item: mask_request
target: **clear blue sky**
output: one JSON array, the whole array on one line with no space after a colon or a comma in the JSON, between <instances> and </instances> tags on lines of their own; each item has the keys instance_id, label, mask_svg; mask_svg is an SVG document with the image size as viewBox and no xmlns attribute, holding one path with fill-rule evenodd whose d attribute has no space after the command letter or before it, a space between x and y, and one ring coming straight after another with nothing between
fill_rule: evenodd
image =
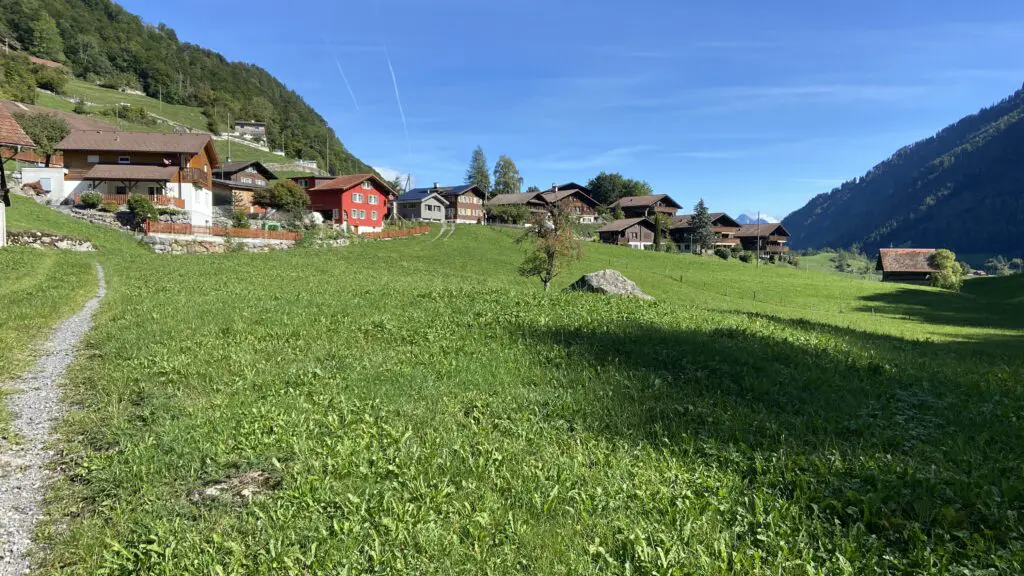
<instances>
[{"instance_id":1,"label":"clear blue sky","mask_svg":"<svg viewBox=\"0 0 1024 576\"><path fill-rule=\"evenodd\" d=\"M351 151L371 165L411 172L417 183L461 183L473 147L482 145L492 164L501 153L513 157L528 185L587 180L603 169L650 181L658 193L668 193L689 208L702 196L713 209L737 213L759 209L780 217L842 181L860 175L898 149L1012 93L1024 83L1024 3L1019 0L942 0L780 1L576 0L249 0L206 0L201 11L175 9L151 0L121 0L124 6L147 21L172 25L180 38L264 67L303 97L325 117ZM408 126L407 141L384 48L392 61ZM335 55L349 80L354 100L338 72Z\"/></svg>"}]
</instances>

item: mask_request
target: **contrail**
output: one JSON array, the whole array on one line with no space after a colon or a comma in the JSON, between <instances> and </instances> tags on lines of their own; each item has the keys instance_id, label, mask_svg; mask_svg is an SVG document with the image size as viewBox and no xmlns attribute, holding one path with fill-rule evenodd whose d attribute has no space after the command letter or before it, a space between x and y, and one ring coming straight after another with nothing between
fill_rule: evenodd
<instances>
[{"instance_id":1,"label":"contrail","mask_svg":"<svg viewBox=\"0 0 1024 576\"><path fill-rule=\"evenodd\" d=\"M325 41L332 52L332 56L348 91L352 99L354 105L357 111L359 110L359 106L351 86L340 62L335 53L332 45L326 35L324 37Z\"/></svg>"},{"instance_id":2,"label":"contrail","mask_svg":"<svg viewBox=\"0 0 1024 576\"><path fill-rule=\"evenodd\" d=\"M408 127L401 100L396 76L386 45L384 47L384 53L393 82L396 99L402 122L409 156L412 157L411 142L409 135Z\"/></svg>"}]
</instances>

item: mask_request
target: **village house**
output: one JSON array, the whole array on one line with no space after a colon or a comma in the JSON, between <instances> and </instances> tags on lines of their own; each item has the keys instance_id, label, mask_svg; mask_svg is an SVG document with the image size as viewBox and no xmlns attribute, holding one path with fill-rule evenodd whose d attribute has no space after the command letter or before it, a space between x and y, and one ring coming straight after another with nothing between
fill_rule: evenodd
<instances>
[{"instance_id":1,"label":"village house","mask_svg":"<svg viewBox=\"0 0 1024 576\"><path fill-rule=\"evenodd\" d=\"M482 224L484 220L484 207L485 195L477 186L469 184L443 187L435 182L432 188L419 188L408 191L417 193L428 192L436 194L443 198L449 204L445 209L445 219L460 224Z\"/></svg>"},{"instance_id":2,"label":"village house","mask_svg":"<svg viewBox=\"0 0 1024 576\"><path fill-rule=\"evenodd\" d=\"M929 285L932 274L938 271L931 264L931 256L937 251L933 249L884 248L879 250L879 254L876 263L876 270L882 272L882 282L889 282L922 285Z\"/></svg>"},{"instance_id":3,"label":"village house","mask_svg":"<svg viewBox=\"0 0 1024 576\"><path fill-rule=\"evenodd\" d=\"M712 230L714 234L714 243L713 248L721 247L731 249L735 246L740 245L741 241L734 236L743 226L725 213L711 213L712 225ZM693 252L698 248L693 245L693 232L692 221L693 215L683 215L674 217L669 228L669 234L672 240L679 246L679 250L685 252Z\"/></svg>"},{"instance_id":4,"label":"village house","mask_svg":"<svg viewBox=\"0 0 1024 576\"><path fill-rule=\"evenodd\" d=\"M251 121L243 121L239 120L234 122L233 130L235 134L247 139L251 139L266 140L267 132L267 127L265 122Z\"/></svg>"},{"instance_id":5,"label":"village house","mask_svg":"<svg viewBox=\"0 0 1024 576\"><path fill-rule=\"evenodd\" d=\"M486 201L486 205L488 209L500 206L523 206L532 214L544 214L547 210L547 203L540 192L523 192L525 193L503 194L495 195Z\"/></svg>"},{"instance_id":6,"label":"village house","mask_svg":"<svg viewBox=\"0 0 1024 576\"><path fill-rule=\"evenodd\" d=\"M396 195L386 182L374 174L357 174L338 177L307 190L311 201L310 209L321 213L326 220L330 221L346 230L350 228L357 234L382 231L392 200Z\"/></svg>"},{"instance_id":7,"label":"village house","mask_svg":"<svg viewBox=\"0 0 1024 576\"><path fill-rule=\"evenodd\" d=\"M238 161L225 163L222 167L214 169L213 180L214 206L231 206L233 210L241 211L247 213L262 213L266 210L253 203L255 192L266 188L271 180L276 180L277 176L258 161Z\"/></svg>"},{"instance_id":8,"label":"village house","mask_svg":"<svg viewBox=\"0 0 1024 576\"><path fill-rule=\"evenodd\" d=\"M658 213L670 217L675 216L678 210L683 208L669 196L664 194L645 196L629 196L621 198L609 206L610 210L621 209L625 218L654 218Z\"/></svg>"},{"instance_id":9,"label":"village house","mask_svg":"<svg viewBox=\"0 0 1024 576\"><path fill-rule=\"evenodd\" d=\"M35 144L5 108L0 107L0 247L4 247L6 243L6 207L10 205L8 185L6 178L6 163L11 160L24 148L34 148Z\"/></svg>"},{"instance_id":10,"label":"village house","mask_svg":"<svg viewBox=\"0 0 1024 576\"><path fill-rule=\"evenodd\" d=\"M548 191L540 194L540 198L548 205L557 205L563 210L575 214L581 223L594 223L597 218L597 210L598 203L591 196L589 190L574 183L570 183L562 186L554 186Z\"/></svg>"},{"instance_id":11,"label":"village house","mask_svg":"<svg viewBox=\"0 0 1024 576\"><path fill-rule=\"evenodd\" d=\"M188 211L192 225L210 226L213 218L213 171L220 163L211 135L196 133L187 134L143 132L97 131L76 131L71 133L55 147L63 153L65 173L61 200L79 197L83 192L94 191L104 194L104 200L124 204L130 194L146 194L155 204L175 207Z\"/></svg>"},{"instance_id":12,"label":"village house","mask_svg":"<svg viewBox=\"0 0 1024 576\"><path fill-rule=\"evenodd\" d=\"M448 201L438 193L427 189L421 189L404 193L397 198L396 207L398 216L404 219L409 220L432 222L443 222L446 217L446 211L449 205Z\"/></svg>"},{"instance_id":13,"label":"village house","mask_svg":"<svg viewBox=\"0 0 1024 576\"><path fill-rule=\"evenodd\" d=\"M598 230L599 240L604 243L629 246L633 248L642 249L653 245L655 238L655 224L647 218L628 218L615 221L607 224Z\"/></svg>"},{"instance_id":14,"label":"village house","mask_svg":"<svg viewBox=\"0 0 1024 576\"><path fill-rule=\"evenodd\" d=\"M780 222L770 224L750 224L741 226L740 230L733 235L740 240L743 250L757 252L761 258L785 254L789 252L788 243L790 236L788 231Z\"/></svg>"}]
</instances>

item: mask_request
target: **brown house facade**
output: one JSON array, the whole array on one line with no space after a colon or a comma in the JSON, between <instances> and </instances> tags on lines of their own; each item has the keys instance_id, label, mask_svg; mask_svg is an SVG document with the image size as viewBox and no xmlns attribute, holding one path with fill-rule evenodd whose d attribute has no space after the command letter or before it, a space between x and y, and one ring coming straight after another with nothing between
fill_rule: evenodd
<instances>
[{"instance_id":1,"label":"brown house facade","mask_svg":"<svg viewBox=\"0 0 1024 576\"><path fill-rule=\"evenodd\" d=\"M938 271L931 266L930 258L937 251L933 249L884 248L879 250L879 255L876 262L876 270L882 272L882 282L889 282L922 285L930 285L931 275Z\"/></svg>"},{"instance_id":2,"label":"brown house facade","mask_svg":"<svg viewBox=\"0 0 1024 576\"><path fill-rule=\"evenodd\" d=\"M598 230L600 241L604 243L622 245L640 249L653 245L655 238L655 224L647 218L628 218L615 221L607 224Z\"/></svg>"},{"instance_id":3,"label":"brown house facade","mask_svg":"<svg viewBox=\"0 0 1024 576\"><path fill-rule=\"evenodd\" d=\"M744 250L758 252L761 257L781 255L789 252L788 243L790 234L780 222L772 224L750 224L741 226L740 230L735 233L735 237L739 239Z\"/></svg>"},{"instance_id":4,"label":"brown house facade","mask_svg":"<svg viewBox=\"0 0 1024 576\"><path fill-rule=\"evenodd\" d=\"M711 213L712 223L712 230L714 234L714 248L722 247L730 249L741 244L740 239L735 236L743 226L725 213ZM692 239L694 231L692 224L693 215L684 215L673 218L669 231L672 241L676 243L681 251L690 252L695 250Z\"/></svg>"},{"instance_id":5,"label":"brown house facade","mask_svg":"<svg viewBox=\"0 0 1024 576\"><path fill-rule=\"evenodd\" d=\"M597 208L598 204L583 188L573 184L568 184L567 187L554 186L550 191L539 194L541 199L547 205L557 205L563 210L576 215L581 223L595 223L597 216Z\"/></svg>"},{"instance_id":6,"label":"brown house facade","mask_svg":"<svg viewBox=\"0 0 1024 576\"><path fill-rule=\"evenodd\" d=\"M235 210L251 213L261 213L265 211L262 207L253 205L254 192L267 188L269 181L277 179L275 174L258 161L243 161L239 162L230 162L221 167L214 170L213 190L214 194L214 206L230 206Z\"/></svg>"}]
</instances>

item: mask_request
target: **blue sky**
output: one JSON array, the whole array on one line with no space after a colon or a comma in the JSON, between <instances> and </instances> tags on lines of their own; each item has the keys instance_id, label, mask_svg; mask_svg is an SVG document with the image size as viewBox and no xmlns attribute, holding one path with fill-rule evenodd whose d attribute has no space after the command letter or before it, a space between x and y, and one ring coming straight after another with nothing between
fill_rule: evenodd
<instances>
[{"instance_id":1,"label":"blue sky","mask_svg":"<svg viewBox=\"0 0 1024 576\"><path fill-rule=\"evenodd\" d=\"M175 10L152 0L120 0L125 7L148 21L172 25L180 38L264 67L301 95L326 118L349 149L371 165L411 172L417 183L461 183L473 147L482 145L492 164L501 153L514 158L528 186L589 179L603 169L646 180L689 208L702 196L713 209L736 213L760 210L781 217L844 180L860 175L898 149L1012 93L1024 83L1024 4L1018 0L963 0L826 2L801 0L700 2L657 0L360 0L293 0L205 1L201 19L195 11ZM403 126L387 57L394 69L407 127ZM337 67L339 62L352 89L350 94Z\"/></svg>"}]
</instances>

